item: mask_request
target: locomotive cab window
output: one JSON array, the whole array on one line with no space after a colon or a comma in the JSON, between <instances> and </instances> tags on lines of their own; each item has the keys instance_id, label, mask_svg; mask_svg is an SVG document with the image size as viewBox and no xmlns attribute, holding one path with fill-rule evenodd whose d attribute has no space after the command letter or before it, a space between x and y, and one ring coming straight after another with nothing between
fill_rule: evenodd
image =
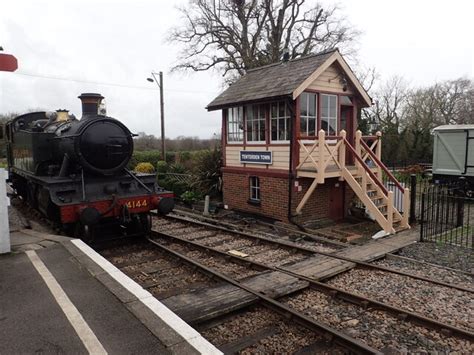
<instances>
[{"instance_id":1,"label":"locomotive cab window","mask_svg":"<svg viewBox=\"0 0 474 355\"><path fill-rule=\"evenodd\" d=\"M260 182L258 177L253 176L249 178L250 196L249 202L254 203L260 203L261 199L260 190Z\"/></svg>"}]
</instances>

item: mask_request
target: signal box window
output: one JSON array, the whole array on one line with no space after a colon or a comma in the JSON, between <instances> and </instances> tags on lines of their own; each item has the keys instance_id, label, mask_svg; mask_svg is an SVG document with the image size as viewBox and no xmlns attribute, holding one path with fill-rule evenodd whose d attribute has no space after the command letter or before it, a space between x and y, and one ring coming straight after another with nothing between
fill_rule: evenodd
<instances>
[{"instance_id":1,"label":"signal box window","mask_svg":"<svg viewBox=\"0 0 474 355\"><path fill-rule=\"evenodd\" d=\"M259 178L257 177L251 177L249 178L250 186L250 202L259 203L261 198L260 195L260 185Z\"/></svg>"},{"instance_id":2,"label":"signal box window","mask_svg":"<svg viewBox=\"0 0 474 355\"><path fill-rule=\"evenodd\" d=\"M271 103L270 113L271 121L271 141L289 141L289 121L290 115L289 110L285 102Z\"/></svg>"},{"instance_id":3,"label":"signal box window","mask_svg":"<svg viewBox=\"0 0 474 355\"><path fill-rule=\"evenodd\" d=\"M317 104L317 94L313 93L309 93L303 92L300 97L300 132L302 136L316 136Z\"/></svg>"},{"instance_id":4,"label":"signal box window","mask_svg":"<svg viewBox=\"0 0 474 355\"><path fill-rule=\"evenodd\" d=\"M243 107L235 107L227 109L227 142L232 143L243 142L243 131L244 133L243 126Z\"/></svg>"},{"instance_id":5,"label":"signal box window","mask_svg":"<svg viewBox=\"0 0 474 355\"><path fill-rule=\"evenodd\" d=\"M337 109L337 95L324 95L324 94L320 96L322 101L321 106L321 128L325 131L327 135L333 136L337 134L338 130Z\"/></svg>"},{"instance_id":6,"label":"signal box window","mask_svg":"<svg viewBox=\"0 0 474 355\"><path fill-rule=\"evenodd\" d=\"M265 105L248 105L247 108L247 115L246 119L247 129L246 137L248 143L264 143L266 139L265 134L266 127L265 126L266 121L265 112Z\"/></svg>"}]
</instances>

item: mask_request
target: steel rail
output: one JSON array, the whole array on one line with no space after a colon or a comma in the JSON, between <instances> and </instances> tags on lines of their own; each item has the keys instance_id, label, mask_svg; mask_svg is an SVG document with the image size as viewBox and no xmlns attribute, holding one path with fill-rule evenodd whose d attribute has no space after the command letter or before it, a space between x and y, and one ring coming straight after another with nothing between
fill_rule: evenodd
<instances>
[{"instance_id":1,"label":"steel rail","mask_svg":"<svg viewBox=\"0 0 474 355\"><path fill-rule=\"evenodd\" d=\"M473 273L459 269L456 269L442 265L432 263L420 260L419 260L409 257L398 255L391 253L387 253L385 256L386 259L398 260L403 261L409 263L418 264L443 269L450 272L463 274L474 278L474 273Z\"/></svg>"},{"instance_id":2,"label":"steel rail","mask_svg":"<svg viewBox=\"0 0 474 355\"><path fill-rule=\"evenodd\" d=\"M149 242L171 254L202 270L206 273L218 278L257 297L263 304L277 312L288 320L294 320L303 326L320 334L329 341L333 341L344 348L359 354L382 354L381 352L373 348L362 342L326 325L315 320L279 302L272 298L267 296L262 293L242 284L238 281L231 278L188 257L165 246L149 238L148 239ZM162 234L153 230L153 234L157 233Z\"/></svg>"},{"instance_id":3,"label":"steel rail","mask_svg":"<svg viewBox=\"0 0 474 355\"><path fill-rule=\"evenodd\" d=\"M364 268L377 270L396 274L431 283L450 288L452 288L466 292L474 293L474 289L467 288L460 285L452 284L418 275L413 274L403 271L390 268L383 266L371 264L367 262L346 257L327 252L317 251L307 247L301 246L289 241L276 240L271 238L240 231L236 231L229 228L191 219L186 217L170 216L166 216L167 219L174 219L183 222L191 223L216 229L250 238L258 240L261 240L288 248L293 249L312 254L317 254L356 264L358 266Z\"/></svg>"},{"instance_id":4,"label":"steel rail","mask_svg":"<svg viewBox=\"0 0 474 355\"><path fill-rule=\"evenodd\" d=\"M318 242L323 244L327 244L335 247L346 248L352 245L340 241L332 240L322 235L315 235L299 230L289 228L285 226L279 226L275 228L282 229L300 234L300 235L310 237L313 241ZM210 223L214 223L231 228L235 228L239 230L248 229L241 226L235 225L231 223L219 221L214 220L214 219L195 214L185 211L175 209L173 212L174 215L179 214L185 215L191 218L198 218L202 220L206 221ZM264 222L257 220L256 222L263 225L268 226L272 224Z\"/></svg>"},{"instance_id":5,"label":"steel rail","mask_svg":"<svg viewBox=\"0 0 474 355\"><path fill-rule=\"evenodd\" d=\"M152 230L152 234L173 240L186 245L191 245L199 249L221 256L226 259L232 259L241 263L247 266L251 265L266 270L282 272L302 280L309 282L312 288L334 297L356 304L365 308L371 306L377 309L381 309L388 312L403 321L410 321L431 329L439 330L444 334L449 336L454 335L466 339L470 341L474 341L474 333L436 320L417 313L393 306L383 302L360 295L321 282L315 279L293 272L282 267L275 267L251 260L235 255L185 239L165 233Z\"/></svg>"}]
</instances>

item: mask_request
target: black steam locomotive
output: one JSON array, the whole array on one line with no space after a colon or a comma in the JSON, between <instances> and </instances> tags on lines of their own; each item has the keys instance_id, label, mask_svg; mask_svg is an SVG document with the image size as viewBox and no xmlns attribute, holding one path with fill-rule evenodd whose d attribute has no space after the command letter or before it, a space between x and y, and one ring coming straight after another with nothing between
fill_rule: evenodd
<instances>
[{"instance_id":1,"label":"black steam locomotive","mask_svg":"<svg viewBox=\"0 0 474 355\"><path fill-rule=\"evenodd\" d=\"M82 118L78 120L66 110L59 110L55 112L38 112L28 113L17 117L8 122L5 127L8 165L13 188L29 204L40 211L50 219L59 223L75 235L89 240L113 230L128 235L141 234L147 232L151 225L149 215L150 210L157 209L160 214L167 214L174 208L173 194L160 188L157 184L155 174L141 174L130 171L126 168L133 152L133 135L126 126L116 119L105 115L105 110L101 105L103 98L100 94L87 93L78 97L82 102Z\"/></svg>"}]
</instances>

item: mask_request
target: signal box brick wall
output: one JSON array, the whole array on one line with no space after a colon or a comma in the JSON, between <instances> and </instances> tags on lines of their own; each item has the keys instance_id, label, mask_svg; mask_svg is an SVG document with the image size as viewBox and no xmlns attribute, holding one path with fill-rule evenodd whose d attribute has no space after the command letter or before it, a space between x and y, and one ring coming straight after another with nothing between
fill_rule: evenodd
<instances>
[{"instance_id":1,"label":"signal box brick wall","mask_svg":"<svg viewBox=\"0 0 474 355\"><path fill-rule=\"evenodd\" d=\"M249 203L249 176L258 176L254 174L238 174L225 172L223 175L223 199L225 204L231 209L262 215L284 221L288 221L287 217L288 205L288 180L283 178L259 176L260 182L261 203L258 207Z\"/></svg>"},{"instance_id":2,"label":"signal box brick wall","mask_svg":"<svg viewBox=\"0 0 474 355\"><path fill-rule=\"evenodd\" d=\"M249 203L249 176L259 176L254 174L242 174L223 172L223 195L224 203L231 209L247 212L273 218L288 223L288 179L279 177L260 176L261 200L260 205L257 206ZM294 217L294 221L301 222L325 218L330 218L330 206L336 196L334 192L335 185L338 184L340 189L344 189L345 196L344 201L340 201L342 208L342 203L345 203L340 214L346 213L354 196L352 190L342 182L337 179L327 179L325 184L318 185L315 191L303 209L302 214ZM297 188L293 186L292 199L292 213L295 214L296 207L303 197L311 184L312 179L301 178L296 180L302 188L302 191L297 191Z\"/></svg>"}]
</instances>

